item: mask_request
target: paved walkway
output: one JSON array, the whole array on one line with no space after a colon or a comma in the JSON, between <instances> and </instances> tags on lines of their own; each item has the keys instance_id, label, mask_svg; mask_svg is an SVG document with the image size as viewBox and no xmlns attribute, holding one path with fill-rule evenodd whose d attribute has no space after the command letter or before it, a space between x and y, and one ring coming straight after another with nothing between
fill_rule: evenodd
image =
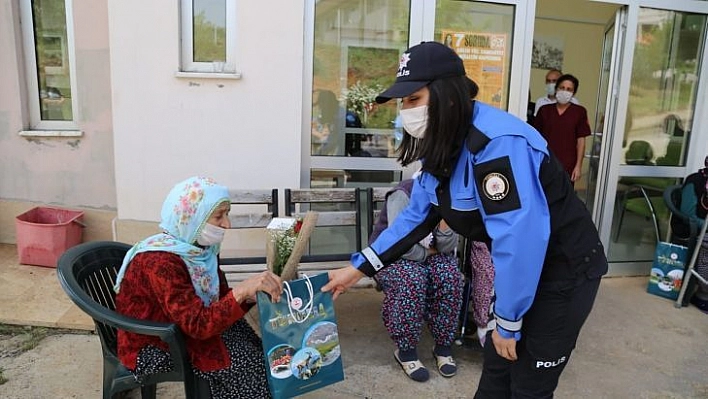
<instances>
[{"instance_id":1,"label":"paved walkway","mask_svg":"<svg viewBox=\"0 0 708 399\"><path fill-rule=\"evenodd\" d=\"M580 337L578 345L556 391L556 398L708 398L708 316L693 307L674 309L673 302L645 293L647 277L607 278L603 280L595 307ZM415 383L407 378L392 358L393 347L382 325L379 314L381 294L371 289L350 291L336 302L346 380L303 397L308 398L472 398L480 374L482 360L479 352L466 346L455 348L454 354L459 364L459 374L448 380L433 372L427 383ZM60 335L47 338L36 348L14 359L0 359L0 365L9 381L0 387L0 397L21 399L50 398L95 398L101 395L101 365L100 344L96 335ZM0 244L0 323L93 329L90 320L71 304L59 286L54 269L18 265L14 246ZM181 385L167 384L158 389L158 398L182 398ZM422 361L432 370L434 363L429 351L433 344L427 332L421 344Z\"/></svg>"}]
</instances>

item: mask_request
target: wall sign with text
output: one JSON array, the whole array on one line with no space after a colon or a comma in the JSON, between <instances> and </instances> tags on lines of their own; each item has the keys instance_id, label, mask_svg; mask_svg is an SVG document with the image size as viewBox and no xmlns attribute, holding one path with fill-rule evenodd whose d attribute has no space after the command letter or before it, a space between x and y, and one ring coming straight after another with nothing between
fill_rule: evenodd
<instances>
[{"instance_id":1,"label":"wall sign with text","mask_svg":"<svg viewBox=\"0 0 708 399\"><path fill-rule=\"evenodd\" d=\"M441 42L456 51L464 63L467 75L479 85L479 93L476 99L505 110L506 103L504 85L505 74L504 65L507 54L507 34L480 33L451 31L442 30Z\"/></svg>"}]
</instances>

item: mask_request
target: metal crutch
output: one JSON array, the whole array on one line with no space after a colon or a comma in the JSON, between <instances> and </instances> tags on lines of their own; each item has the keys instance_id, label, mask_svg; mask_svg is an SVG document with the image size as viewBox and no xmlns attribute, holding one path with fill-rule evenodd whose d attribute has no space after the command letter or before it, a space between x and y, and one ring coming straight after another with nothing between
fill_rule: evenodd
<instances>
[{"instance_id":1,"label":"metal crutch","mask_svg":"<svg viewBox=\"0 0 708 399\"><path fill-rule=\"evenodd\" d=\"M684 275L684 278L679 295L674 305L677 308L681 308L684 297L688 288L691 277L696 277L704 284L708 285L708 281L699 274L695 269L695 265L699 253L702 247L704 238L708 224L708 218L707 216L697 239L691 259L687 269Z\"/></svg>"},{"instance_id":2,"label":"metal crutch","mask_svg":"<svg viewBox=\"0 0 708 399\"><path fill-rule=\"evenodd\" d=\"M458 319L461 323L459 331L459 335L457 339L455 339L455 344L459 346L463 345L466 327L469 316L469 306L472 290L472 273L473 273L470 261L472 246L471 240L463 239L463 250L461 258L461 262L464 279L464 285L462 299L462 305L460 311L460 315Z\"/></svg>"}]
</instances>

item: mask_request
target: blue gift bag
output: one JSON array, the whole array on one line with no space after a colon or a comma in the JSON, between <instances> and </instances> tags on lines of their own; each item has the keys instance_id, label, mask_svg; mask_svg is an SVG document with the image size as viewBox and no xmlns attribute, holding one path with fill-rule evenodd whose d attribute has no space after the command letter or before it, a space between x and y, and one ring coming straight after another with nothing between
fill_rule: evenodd
<instances>
[{"instance_id":1,"label":"blue gift bag","mask_svg":"<svg viewBox=\"0 0 708 399\"><path fill-rule=\"evenodd\" d=\"M257 295L262 339L269 385L274 398L289 398L309 392L343 380L344 376L339 343L337 325L331 293L322 293L319 289L329 281L327 272L313 277L306 277L284 283L284 290L279 303L272 303L269 295L259 291Z\"/></svg>"},{"instance_id":2,"label":"blue gift bag","mask_svg":"<svg viewBox=\"0 0 708 399\"><path fill-rule=\"evenodd\" d=\"M682 285L685 267L687 263L688 251L687 247L665 242L658 242L656 248L655 255L651 270L647 292L673 300L677 299Z\"/></svg>"}]
</instances>

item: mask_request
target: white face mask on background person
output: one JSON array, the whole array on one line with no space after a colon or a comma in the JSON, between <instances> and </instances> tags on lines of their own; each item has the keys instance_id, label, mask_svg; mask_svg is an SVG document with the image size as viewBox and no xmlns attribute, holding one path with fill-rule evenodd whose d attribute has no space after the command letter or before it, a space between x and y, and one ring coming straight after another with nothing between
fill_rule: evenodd
<instances>
[{"instance_id":1,"label":"white face mask on background person","mask_svg":"<svg viewBox=\"0 0 708 399\"><path fill-rule=\"evenodd\" d=\"M223 241L226 229L207 223L202 230L200 235L197 239L197 244L204 246L209 246L221 243Z\"/></svg>"},{"instance_id":2,"label":"white face mask on background person","mask_svg":"<svg viewBox=\"0 0 708 399\"><path fill-rule=\"evenodd\" d=\"M562 90L558 90L556 93L556 100L561 104L567 104L571 99L573 95L573 93L568 91Z\"/></svg>"},{"instance_id":3,"label":"white face mask on background person","mask_svg":"<svg viewBox=\"0 0 708 399\"><path fill-rule=\"evenodd\" d=\"M427 114L428 106L424 105L418 107L400 110L400 114L403 126L407 133L415 138L422 139L427 128L428 112Z\"/></svg>"},{"instance_id":4,"label":"white face mask on background person","mask_svg":"<svg viewBox=\"0 0 708 399\"><path fill-rule=\"evenodd\" d=\"M546 91L547 95L554 95L556 90L556 84L554 83L550 83L546 84Z\"/></svg>"}]
</instances>

